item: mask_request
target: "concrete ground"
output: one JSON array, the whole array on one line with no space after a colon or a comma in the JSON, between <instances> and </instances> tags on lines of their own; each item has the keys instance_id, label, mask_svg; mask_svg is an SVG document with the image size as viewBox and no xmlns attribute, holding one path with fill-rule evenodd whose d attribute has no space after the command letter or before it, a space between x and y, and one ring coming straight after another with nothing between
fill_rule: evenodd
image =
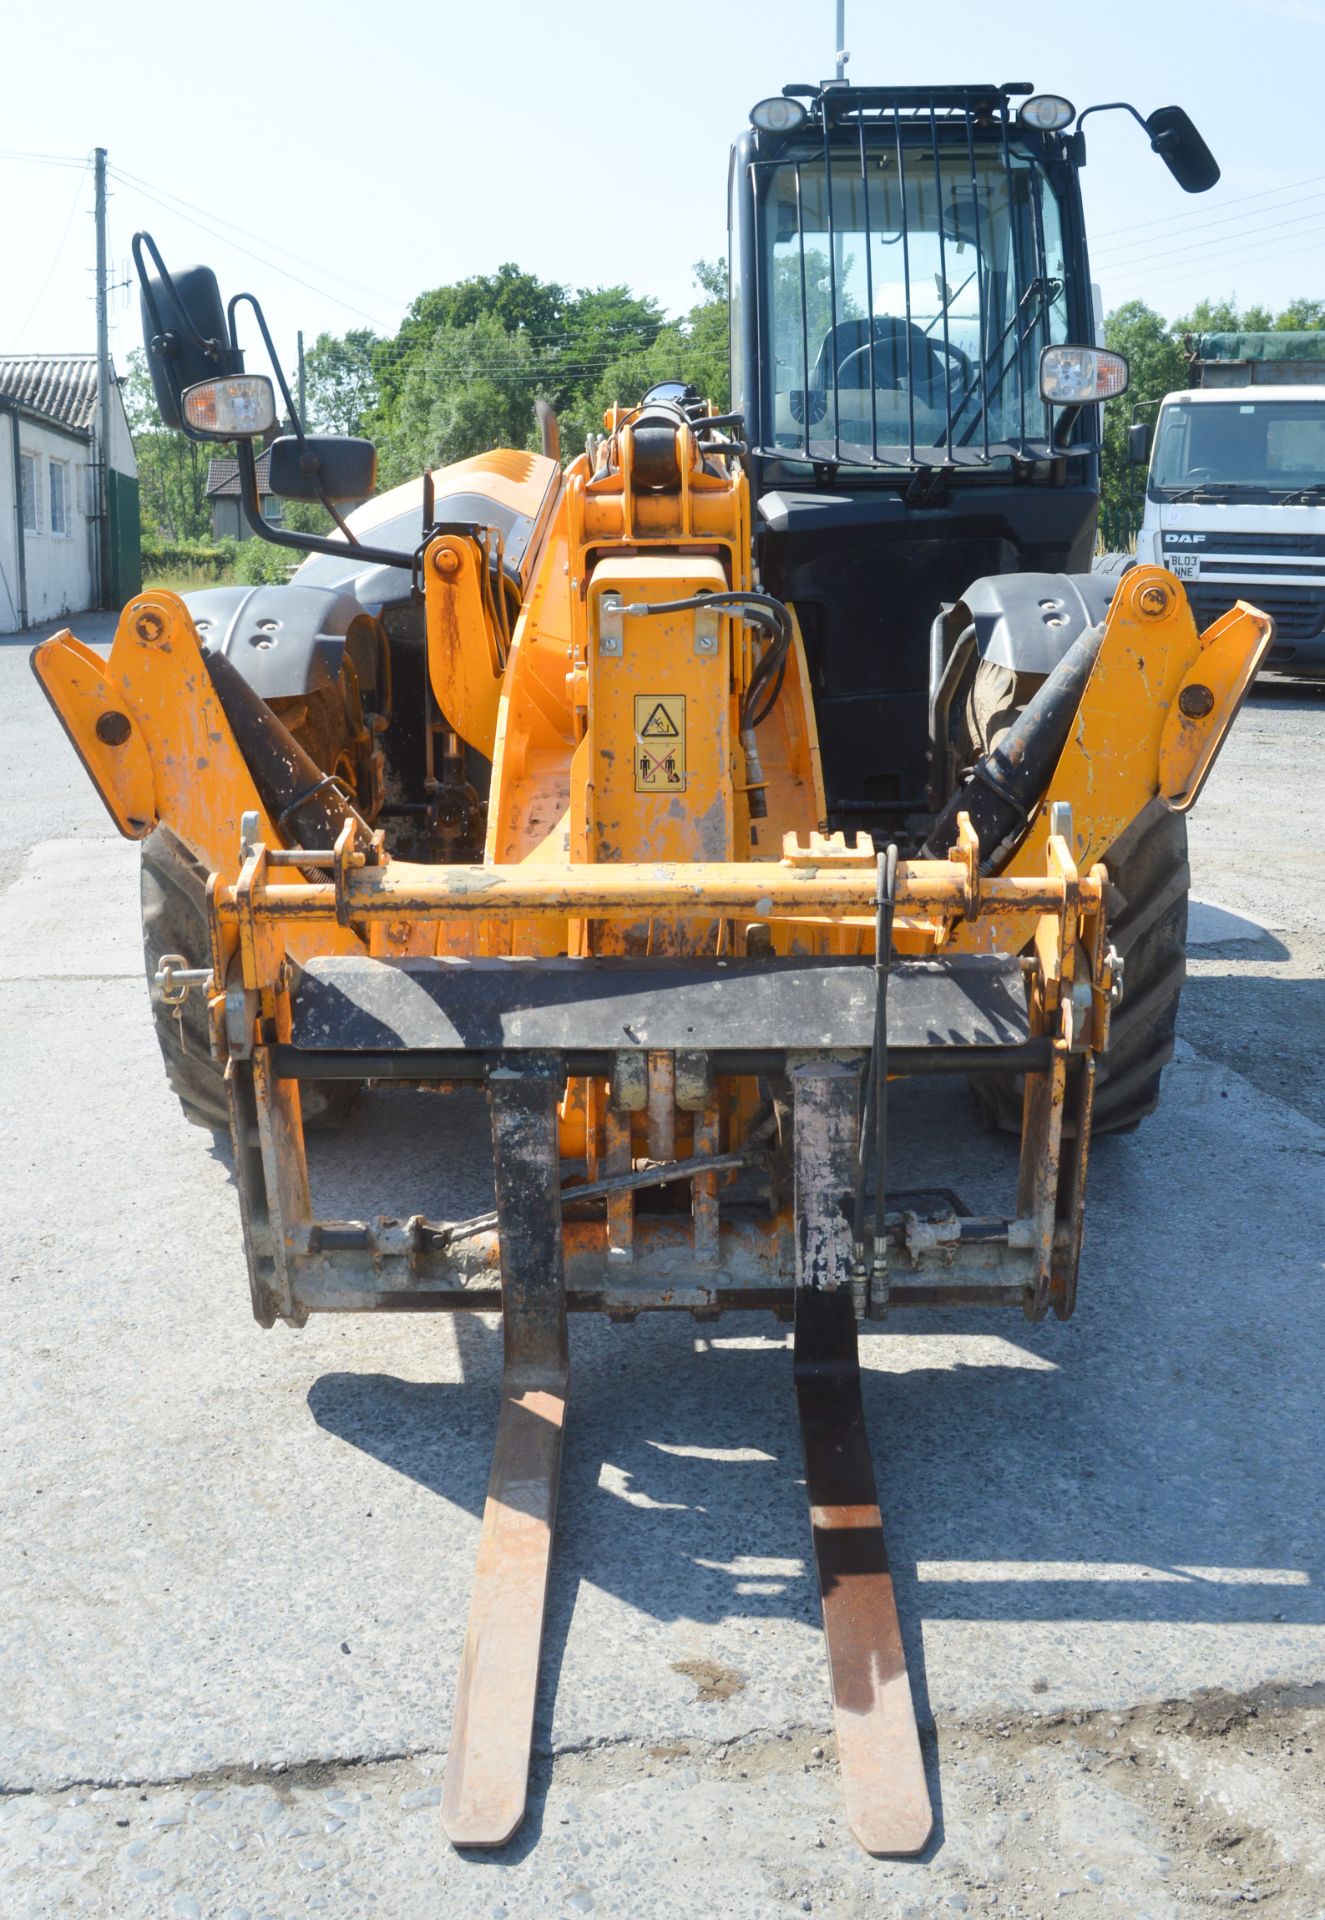
<instances>
[{"instance_id":1,"label":"concrete ground","mask_svg":"<svg viewBox=\"0 0 1325 1920\"><path fill-rule=\"evenodd\" d=\"M0 1913L187 1920L605 1914L765 1919L790 1913L1198 1916L1246 1903L1294 1920L1325 1913L1325 1431L1321 1403L1325 985L1325 696L1268 686L1248 704L1192 825L1196 911L1181 1046L1156 1120L1095 1150L1078 1316L1032 1329L1008 1314L929 1316L865 1338L867 1410L937 1809L936 1841L919 1863L872 1862L847 1834L840 1806L785 1339L768 1319L579 1324L530 1817L513 1847L481 1859L450 1852L436 1810L495 1415L499 1341L492 1321L344 1320L264 1333L250 1322L233 1185L224 1153L179 1119L161 1074L140 970L134 849L115 835L27 670L29 640L0 640L0 746L8 796L0 826L0 1186L7 1310L0 1445ZM479 1107L417 1098L367 1100L319 1168L345 1209L467 1209L486 1186ZM981 1133L960 1090L918 1085L900 1092L899 1181L954 1186L975 1206L1004 1204L1013 1150Z\"/></svg>"}]
</instances>

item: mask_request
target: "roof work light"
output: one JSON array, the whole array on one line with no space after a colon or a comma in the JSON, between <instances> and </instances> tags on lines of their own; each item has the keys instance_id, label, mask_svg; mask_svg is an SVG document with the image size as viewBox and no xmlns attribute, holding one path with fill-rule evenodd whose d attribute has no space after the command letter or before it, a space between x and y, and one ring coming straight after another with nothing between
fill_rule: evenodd
<instances>
[{"instance_id":1,"label":"roof work light","mask_svg":"<svg viewBox=\"0 0 1325 1920\"><path fill-rule=\"evenodd\" d=\"M1025 126L1044 132L1059 131L1068 126L1075 116L1075 109L1072 103L1064 97L1051 94L1037 94L1026 100L1019 110L1019 117Z\"/></svg>"},{"instance_id":2,"label":"roof work light","mask_svg":"<svg viewBox=\"0 0 1325 1920\"><path fill-rule=\"evenodd\" d=\"M757 129L772 133L787 133L799 127L807 119L807 109L800 101L784 96L771 96L760 101L750 110L749 119Z\"/></svg>"}]
</instances>

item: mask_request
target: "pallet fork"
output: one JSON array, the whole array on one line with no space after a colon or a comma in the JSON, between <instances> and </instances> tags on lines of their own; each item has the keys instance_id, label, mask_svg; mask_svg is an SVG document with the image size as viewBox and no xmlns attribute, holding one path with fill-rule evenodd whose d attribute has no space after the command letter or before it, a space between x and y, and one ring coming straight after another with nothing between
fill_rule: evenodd
<instances>
[{"instance_id":1,"label":"pallet fork","mask_svg":"<svg viewBox=\"0 0 1325 1920\"><path fill-rule=\"evenodd\" d=\"M566 1307L555 1126L561 1079L555 1060L532 1056L492 1075L490 1083L502 1283L504 1360L500 1409L442 1800L442 1825L455 1846L491 1848L506 1845L524 1818L538 1670L568 1394ZM870 1853L910 1855L925 1847L932 1817L864 1422L851 1283L851 1234L840 1203L856 1177L859 1071L826 1059L793 1069L798 1264L795 1293L794 1377L845 1798L852 1831Z\"/></svg>"}]
</instances>

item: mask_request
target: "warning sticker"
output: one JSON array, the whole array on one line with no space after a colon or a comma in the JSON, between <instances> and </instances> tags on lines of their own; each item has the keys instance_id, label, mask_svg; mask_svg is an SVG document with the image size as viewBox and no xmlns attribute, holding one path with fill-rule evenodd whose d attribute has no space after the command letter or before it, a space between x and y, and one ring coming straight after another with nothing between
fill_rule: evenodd
<instances>
[{"instance_id":1,"label":"warning sticker","mask_svg":"<svg viewBox=\"0 0 1325 1920\"><path fill-rule=\"evenodd\" d=\"M635 742L634 757L635 791L644 793L684 790L686 782L686 702L684 696L672 695L661 696L639 695L634 700Z\"/></svg>"}]
</instances>

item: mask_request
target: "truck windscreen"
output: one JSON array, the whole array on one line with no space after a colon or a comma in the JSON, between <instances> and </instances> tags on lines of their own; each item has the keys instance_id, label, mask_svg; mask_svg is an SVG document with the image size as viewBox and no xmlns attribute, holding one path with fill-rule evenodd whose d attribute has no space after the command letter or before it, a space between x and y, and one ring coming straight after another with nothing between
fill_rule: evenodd
<instances>
[{"instance_id":1,"label":"truck windscreen","mask_svg":"<svg viewBox=\"0 0 1325 1920\"><path fill-rule=\"evenodd\" d=\"M825 156L783 161L759 169L759 241L765 389L763 411L777 449L815 460L907 468L939 461L982 467L1044 445L1051 425L1037 387L1040 349L1067 338L1066 262L1061 208L1041 168L1006 144L976 144L965 124L915 146L884 125Z\"/></svg>"},{"instance_id":2,"label":"truck windscreen","mask_svg":"<svg viewBox=\"0 0 1325 1920\"><path fill-rule=\"evenodd\" d=\"M1205 492L1270 495L1298 492L1318 484L1325 488L1325 400L1248 401L1231 399L1214 402L1171 402L1162 409L1149 482L1150 495L1156 499Z\"/></svg>"}]
</instances>

